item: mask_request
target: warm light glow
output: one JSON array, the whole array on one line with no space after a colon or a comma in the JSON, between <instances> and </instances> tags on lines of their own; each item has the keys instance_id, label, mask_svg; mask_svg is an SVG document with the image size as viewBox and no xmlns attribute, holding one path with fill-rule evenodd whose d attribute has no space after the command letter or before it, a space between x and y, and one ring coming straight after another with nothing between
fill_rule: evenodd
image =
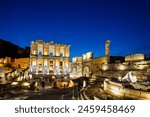
<instances>
[{"instance_id":1,"label":"warm light glow","mask_svg":"<svg viewBox=\"0 0 150 117\"><path fill-rule=\"evenodd\" d=\"M83 60L86 60L86 55L83 54Z\"/></svg>"},{"instance_id":2,"label":"warm light glow","mask_svg":"<svg viewBox=\"0 0 150 117\"><path fill-rule=\"evenodd\" d=\"M134 55L129 55L125 57L125 61L137 61L142 60L140 61L144 60L144 54L132 54Z\"/></svg>"},{"instance_id":3,"label":"warm light glow","mask_svg":"<svg viewBox=\"0 0 150 117\"><path fill-rule=\"evenodd\" d=\"M86 52L86 59L91 59L92 57L92 52L88 52L87 54Z\"/></svg>"},{"instance_id":4,"label":"warm light glow","mask_svg":"<svg viewBox=\"0 0 150 117\"><path fill-rule=\"evenodd\" d=\"M47 60L44 60L44 64L47 65Z\"/></svg>"},{"instance_id":5,"label":"warm light glow","mask_svg":"<svg viewBox=\"0 0 150 117\"><path fill-rule=\"evenodd\" d=\"M75 57L71 59L73 60L71 61L76 62L77 60L77 58Z\"/></svg>"},{"instance_id":6,"label":"warm light glow","mask_svg":"<svg viewBox=\"0 0 150 117\"><path fill-rule=\"evenodd\" d=\"M121 81L122 81L122 79L119 75L118 80Z\"/></svg>"},{"instance_id":7,"label":"warm light glow","mask_svg":"<svg viewBox=\"0 0 150 117\"><path fill-rule=\"evenodd\" d=\"M20 76L19 78L18 76L17 81L21 81L22 80Z\"/></svg>"},{"instance_id":8,"label":"warm light glow","mask_svg":"<svg viewBox=\"0 0 150 117\"><path fill-rule=\"evenodd\" d=\"M85 67L83 73L84 76L89 77L90 71L89 67Z\"/></svg>"},{"instance_id":9,"label":"warm light glow","mask_svg":"<svg viewBox=\"0 0 150 117\"><path fill-rule=\"evenodd\" d=\"M74 86L74 82L71 80L70 80L68 88L69 87L73 87Z\"/></svg>"},{"instance_id":10,"label":"warm light glow","mask_svg":"<svg viewBox=\"0 0 150 117\"><path fill-rule=\"evenodd\" d=\"M34 67L36 65L36 61L33 61L32 64Z\"/></svg>"},{"instance_id":11,"label":"warm light glow","mask_svg":"<svg viewBox=\"0 0 150 117\"><path fill-rule=\"evenodd\" d=\"M119 68L121 70L125 70L125 66L124 65L120 65Z\"/></svg>"},{"instance_id":12,"label":"warm light glow","mask_svg":"<svg viewBox=\"0 0 150 117\"><path fill-rule=\"evenodd\" d=\"M32 74L29 74L29 78L31 79L32 78Z\"/></svg>"},{"instance_id":13,"label":"warm light glow","mask_svg":"<svg viewBox=\"0 0 150 117\"><path fill-rule=\"evenodd\" d=\"M12 82L11 85L18 85L20 83L16 82Z\"/></svg>"},{"instance_id":14,"label":"warm light glow","mask_svg":"<svg viewBox=\"0 0 150 117\"><path fill-rule=\"evenodd\" d=\"M107 69L108 71L108 66L109 65L106 64L102 65L102 70L106 71Z\"/></svg>"},{"instance_id":15,"label":"warm light glow","mask_svg":"<svg viewBox=\"0 0 150 117\"><path fill-rule=\"evenodd\" d=\"M119 90L119 87L112 86L111 88L111 92L116 95L118 96L122 94L121 93Z\"/></svg>"},{"instance_id":16,"label":"warm light glow","mask_svg":"<svg viewBox=\"0 0 150 117\"><path fill-rule=\"evenodd\" d=\"M34 51L33 54L36 54L36 51Z\"/></svg>"},{"instance_id":17,"label":"warm light glow","mask_svg":"<svg viewBox=\"0 0 150 117\"><path fill-rule=\"evenodd\" d=\"M52 76L52 79L55 79L55 76Z\"/></svg>"},{"instance_id":18,"label":"warm light glow","mask_svg":"<svg viewBox=\"0 0 150 117\"><path fill-rule=\"evenodd\" d=\"M143 65L138 65L138 68L141 70L145 68L145 66Z\"/></svg>"},{"instance_id":19,"label":"warm light glow","mask_svg":"<svg viewBox=\"0 0 150 117\"><path fill-rule=\"evenodd\" d=\"M59 62L60 61L56 60L56 64L54 65L59 66Z\"/></svg>"},{"instance_id":20,"label":"warm light glow","mask_svg":"<svg viewBox=\"0 0 150 117\"><path fill-rule=\"evenodd\" d=\"M22 83L22 86L30 86L30 83L26 82Z\"/></svg>"}]
</instances>

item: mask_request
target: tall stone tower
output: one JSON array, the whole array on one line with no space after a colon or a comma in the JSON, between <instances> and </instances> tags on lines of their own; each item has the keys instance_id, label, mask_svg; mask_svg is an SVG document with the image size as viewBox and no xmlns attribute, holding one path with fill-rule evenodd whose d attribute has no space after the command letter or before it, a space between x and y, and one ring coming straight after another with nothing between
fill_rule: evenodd
<instances>
[{"instance_id":1,"label":"tall stone tower","mask_svg":"<svg viewBox=\"0 0 150 117\"><path fill-rule=\"evenodd\" d=\"M107 40L105 44L105 55L107 58L107 63L110 63L110 42L112 41L108 40Z\"/></svg>"}]
</instances>

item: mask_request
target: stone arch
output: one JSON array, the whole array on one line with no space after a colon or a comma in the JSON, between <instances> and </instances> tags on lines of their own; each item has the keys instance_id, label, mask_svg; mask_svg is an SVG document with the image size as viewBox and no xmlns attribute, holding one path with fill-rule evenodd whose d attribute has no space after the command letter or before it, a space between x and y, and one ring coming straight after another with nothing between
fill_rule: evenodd
<instances>
[{"instance_id":1,"label":"stone arch","mask_svg":"<svg viewBox=\"0 0 150 117\"><path fill-rule=\"evenodd\" d=\"M83 75L83 76L88 77L90 77L90 69L87 65L85 68L84 66Z\"/></svg>"}]
</instances>

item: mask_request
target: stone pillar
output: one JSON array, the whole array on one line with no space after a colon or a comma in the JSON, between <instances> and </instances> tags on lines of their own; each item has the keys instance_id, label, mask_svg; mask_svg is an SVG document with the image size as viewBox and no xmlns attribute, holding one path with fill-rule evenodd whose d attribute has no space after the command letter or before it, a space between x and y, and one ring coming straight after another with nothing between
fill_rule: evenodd
<instances>
[{"instance_id":1,"label":"stone pillar","mask_svg":"<svg viewBox=\"0 0 150 117\"><path fill-rule=\"evenodd\" d=\"M83 88L85 88L87 84L86 80L83 80Z\"/></svg>"},{"instance_id":2,"label":"stone pillar","mask_svg":"<svg viewBox=\"0 0 150 117\"><path fill-rule=\"evenodd\" d=\"M50 56L50 48L48 44L48 56Z\"/></svg>"},{"instance_id":3,"label":"stone pillar","mask_svg":"<svg viewBox=\"0 0 150 117\"><path fill-rule=\"evenodd\" d=\"M44 59L44 46L45 44L43 42L42 47L43 45L42 54L42 61L43 59L42 64L42 73L44 76L45 72L44 74L45 70Z\"/></svg>"},{"instance_id":4,"label":"stone pillar","mask_svg":"<svg viewBox=\"0 0 150 117\"><path fill-rule=\"evenodd\" d=\"M105 55L107 58L107 63L110 63L110 42L112 41L108 40L107 40L105 44Z\"/></svg>"},{"instance_id":5,"label":"stone pillar","mask_svg":"<svg viewBox=\"0 0 150 117\"><path fill-rule=\"evenodd\" d=\"M36 44L36 49L37 47L36 51L36 55L38 55L39 51L38 53L38 44Z\"/></svg>"},{"instance_id":6,"label":"stone pillar","mask_svg":"<svg viewBox=\"0 0 150 117\"><path fill-rule=\"evenodd\" d=\"M44 58L42 58L42 74L44 75L45 68L44 63Z\"/></svg>"},{"instance_id":7,"label":"stone pillar","mask_svg":"<svg viewBox=\"0 0 150 117\"><path fill-rule=\"evenodd\" d=\"M68 45L65 49L65 57L68 57L69 56L68 49Z\"/></svg>"},{"instance_id":8,"label":"stone pillar","mask_svg":"<svg viewBox=\"0 0 150 117\"><path fill-rule=\"evenodd\" d=\"M30 60L30 72L32 73L33 70L32 69L33 65L32 67L32 63L31 56L29 60Z\"/></svg>"},{"instance_id":9,"label":"stone pillar","mask_svg":"<svg viewBox=\"0 0 150 117\"><path fill-rule=\"evenodd\" d=\"M32 41L30 45L31 49L30 47L30 55L33 54L33 46L34 42Z\"/></svg>"},{"instance_id":10,"label":"stone pillar","mask_svg":"<svg viewBox=\"0 0 150 117\"><path fill-rule=\"evenodd\" d=\"M68 47L68 56L70 59L70 44Z\"/></svg>"},{"instance_id":11,"label":"stone pillar","mask_svg":"<svg viewBox=\"0 0 150 117\"><path fill-rule=\"evenodd\" d=\"M54 45L54 46L53 50L54 48L53 52L53 56L56 56L56 45Z\"/></svg>"},{"instance_id":12,"label":"stone pillar","mask_svg":"<svg viewBox=\"0 0 150 117\"><path fill-rule=\"evenodd\" d=\"M66 47L64 47L64 52L63 57L66 57Z\"/></svg>"},{"instance_id":13,"label":"stone pillar","mask_svg":"<svg viewBox=\"0 0 150 117\"><path fill-rule=\"evenodd\" d=\"M56 56L60 56L60 48L57 44L56 47L55 52Z\"/></svg>"},{"instance_id":14,"label":"stone pillar","mask_svg":"<svg viewBox=\"0 0 150 117\"><path fill-rule=\"evenodd\" d=\"M49 63L49 59L47 59L47 74L49 74L49 68L50 64Z\"/></svg>"},{"instance_id":15,"label":"stone pillar","mask_svg":"<svg viewBox=\"0 0 150 117\"><path fill-rule=\"evenodd\" d=\"M54 58L53 63L53 72L54 74L56 63L55 62L56 60Z\"/></svg>"},{"instance_id":16,"label":"stone pillar","mask_svg":"<svg viewBox=\"0 0 150 117\"><path fill-rule=\"evenodd\" d=\"M36 74L38 74L38 59L36 57Z\"/></svg>"}]
</instances>

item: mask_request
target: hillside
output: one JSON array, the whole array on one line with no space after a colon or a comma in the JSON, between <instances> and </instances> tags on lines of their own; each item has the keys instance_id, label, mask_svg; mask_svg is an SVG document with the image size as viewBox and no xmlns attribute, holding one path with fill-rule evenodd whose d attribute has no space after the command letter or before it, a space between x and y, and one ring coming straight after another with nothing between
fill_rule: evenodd
<instances>
[{"instance_id":1,"label":"hillside","mask_svg":"<svg viewBox=\"0 0 150 117\"><path fill-rule=\"evenodd\" d=\"M20 58L29 57L30 51L30 47L27 47L27 46L24 48L19 47L19 46L12 43L4 40L2 39L0 39L0 58L3 58L7 56L9 57L16 58Z\"/></svg>"}]
</instances>

